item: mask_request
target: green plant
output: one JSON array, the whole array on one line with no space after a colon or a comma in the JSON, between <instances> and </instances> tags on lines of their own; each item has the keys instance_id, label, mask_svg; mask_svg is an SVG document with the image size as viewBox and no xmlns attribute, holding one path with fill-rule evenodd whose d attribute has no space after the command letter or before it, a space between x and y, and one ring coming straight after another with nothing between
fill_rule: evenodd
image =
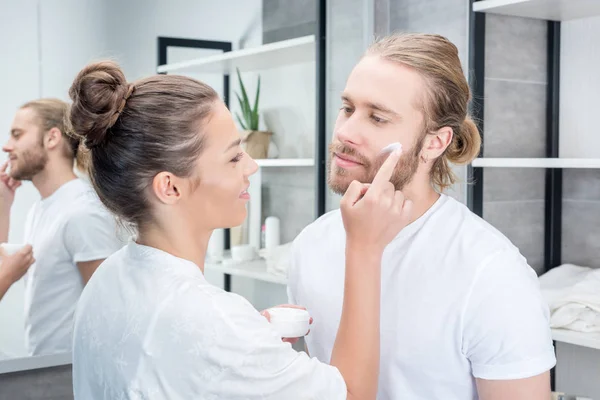
<instances>
[{"instance_id":1,"label":"green plant","mask_svg":"<svg viewBox=\"0 0 600 400\"><path fill-rule=\"evenodd\" d=\"M241 127L245 130L257 131L259 126L259 117L258 108L260 89L260 76L258 76L257 86L254 104L253 106L251 105L243 82L241 78L240 71L236 67L240 87L242 92L242 98L236 91L236 96L238 100L242 114L242 117L236 111L236 117Z\"/></svg>"}]
</instances>

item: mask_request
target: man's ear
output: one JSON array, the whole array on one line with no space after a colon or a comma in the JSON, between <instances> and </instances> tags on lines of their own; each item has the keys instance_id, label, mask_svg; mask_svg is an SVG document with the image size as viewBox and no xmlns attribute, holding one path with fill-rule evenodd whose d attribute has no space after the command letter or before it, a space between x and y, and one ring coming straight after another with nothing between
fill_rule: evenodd
<instances>
[{"instance_id":1,"label":"man's ear","mask_svg":"<svg viewBox=\"0 0 600 400\"><path fill-rule=\"evenodd\" d=\"M425 138L422 151L421 156L424 162L426 162L430 160L434 160L441 156L452 141L453 137L453 132L452 128L448 127L443 127L434 133L428 134Z\"/></svg>"},{"instance_id":2,"label":"man's ear","mask_svg":"<svg viewBox=\"0 0 600 400\"><path fill-rule=\"evenodd\" d=\"M46 132L44 136L44 144L47 150L48 149L53 149L57 147L58 146L60 146L63 140L63 135L61 131L57 128L55 127Z\"/></svg>"}]
</instances>

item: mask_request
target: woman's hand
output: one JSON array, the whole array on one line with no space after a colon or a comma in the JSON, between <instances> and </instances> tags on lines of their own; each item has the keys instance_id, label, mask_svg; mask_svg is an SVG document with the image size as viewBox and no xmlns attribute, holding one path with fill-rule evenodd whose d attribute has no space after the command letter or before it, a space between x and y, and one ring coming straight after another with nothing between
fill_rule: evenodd
<instances>
[{"instance_id":1,"label":"woman's hand","mask_svg":"<svg viewBox=\"0 0 600 400\"><path fill-rule=\"evenodd\" d=\"M32 248L30 245L26 245L17 252L9 256L2 255L0 248L0 254L3 257L0 265L0 280L4 280L7 284L11 285L22 277L26 273L29 268L35 261Z\"/></svg>"},{"instance_id":2,"label":"woman's hand","mask_svg":"<svg viewBox=\"0 0 600 400\"><path fill-rule=\"evenodd\" d=\"M293 308L305 310L307 309L305 307L289 304L283 304L273 307L274 308L279 308L277 307L286 308ZM293 344L297 343L299 340L299 338L282 338L282 341L287 342ZM268 311L269 310L264 310L259 313L263 316L270 322L270 315ZM309 324L310 326L313 322L313 318L311 317L310 317ZM310 333L310 329L309 330L306 334Z\"/></svg>"},{"instance_id":3,"label":"woman's hand","mask_svg":"<svg viewBox=\"0 0 600 400\"><path fill-rule=\"evenodd\" d=\"M396 190L390 180L402 152L397 150L390 154L381 167L371 184L364 184L357 181L352 182L341 201L341 210L343 221L347 236L347 246L358 246L364 251L382 252L391 241L410 221L412 206L412 202L406 199L401 191Z\"/></svg>"}]
</instances>

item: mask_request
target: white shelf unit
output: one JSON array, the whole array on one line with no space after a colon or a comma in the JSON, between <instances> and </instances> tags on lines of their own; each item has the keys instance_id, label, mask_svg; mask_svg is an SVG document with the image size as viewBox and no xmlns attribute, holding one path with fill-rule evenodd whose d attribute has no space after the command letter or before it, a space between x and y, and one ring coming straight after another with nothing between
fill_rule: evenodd
<instances>
[{"instance_id":1,"label":"white shelf unit","mask_svg":"<svg viewBox=\"0 0 600 400\"><path fill-rule=\"evenodd\" d=\"M315 60L315 35L303 37L272 43L252 48L237 50L191 60L170 64L162 65L157 68L157 72L162 73L185 73L183 72L234 74L237 67L242 72L254 71L279 67L301 63L311 62Z\"/></svg>"},{"instance_id":2,"label":"white shelf unit","mask_svg":"<svg viewBox=\"0 0 600 400\"><path fill-rule=\"evenodd\" d=\"M585 169L595 169L600 168L600 159L554 158L488 158L484 157L475 159L472 163L472 167L505 168L561 168L570 169L574 168Z\"/></svg>"},{"instance_id":3,"label":"white shelf unit","mask_svg":"<svg viewBox=\"0 0 600 400\"><path fill-rule=\"evenodd\" d=\"M256 161L259 167L310 167L314 166L314 159L258 159L254 161Z\"/></svg>"},{"instance_id":4,"label":"white shelf unit","mask_svg":"<svg viewBox=\"0 0 600 400\"><path fill-rule=\"evenodd\" d=\"M219 272L233 276L243 277L272 283L286 285L287 283L287 278L281 275L273 274L267 271L266 261L261 258L253 261L236 263L226 259L225 262L219 263L205 263L205 270L210 271Z\"/></svg>"},{"instance_id":5,"label":"white shelf unit","mask_svg":"<svg viewBox=\"0 0 600 400\"><path fill-rule=\"evenodd\" d=\"M473 3L473 10L477 12L482 12L512 16L555 21L565 21L595 16L600 15L600 1L596 0L482 0Z\"/></svg>"},{"instance_id":6,"label":"white shelf unit","mask_svg":"<svg viewBox=\"0 0 600 400\"><path fill-rule=\"evenodd\" d=\"M234 75L238 68L242 73L249 72L254 72L316 61L316 35L310 35L267 44L255 47L231 51L215 55L157 66L157 73L208 73L228 75ZM249 178L250 182L249 192L251 197L248 209L248 243L258 249L260 245L262 213L262 175L265 168L315 167L315 158L278 158L276 159L257 159L258 171ZM234 276L241 276L269 282L285 284L286 278L267 273L265 260L258 260L248 263L233 264L206 263L207 270L219 271Z\"/></svg>"},{"instance_id":7,"label":"white shelf unit","mask_svg":"<svg viewBox=\"0 0 600 400\"><path fill-rule=\"evenodd\" d=\"M600 333L585 333L572 331L561 329L552 329L552 337L555 341L589 348L594 349L600 350Z\"/></svg>"}]
</instances>

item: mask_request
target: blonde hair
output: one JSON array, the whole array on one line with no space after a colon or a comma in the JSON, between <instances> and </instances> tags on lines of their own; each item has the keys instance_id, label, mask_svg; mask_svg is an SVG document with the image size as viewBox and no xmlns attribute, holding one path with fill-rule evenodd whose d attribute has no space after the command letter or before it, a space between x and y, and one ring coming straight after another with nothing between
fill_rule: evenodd
<instances>
[{"instance_id":1,"label":"blonde hair","mask_svg":"<svg viewBox=\"0 0 600 400\"><path fill-rule=\"evenodd\" d=\"M86 167L86 158L83 152L80 151L80 140L68 132L68 127L67 118L69 110L69 105L65 102L59 99L53 98L43 98L28 102L21 106L21 109L30 109L34 110L37 116L38 122L42 132L46 132L54 128L58 129L62 133L65 145L64 152L65 157L76 161L77 166L80 170L84 171Z\"/></svg>"},{"instance_id":2,"label":"blonde hair","mask_svg":"<svg viewBox=\"0 0 600 400\"><path fill-rule=\"evenodd\" d=\"M413 69L423 76L427 89L422 106L425 119L425 134L435 132L444 127L450 127L453 131L452 141L442 155L434 161L431 171L431 183L442 191L458 180L449 163L460 165L469 164L480 153L481 139L478 127L468 114L468 107L471 96L470 89L462 69L456 46L443 36L431 34L393 34L377 41L368 48L366 55L378 56L388 61L400 63Z\"/></svg>"}]
</instances>

